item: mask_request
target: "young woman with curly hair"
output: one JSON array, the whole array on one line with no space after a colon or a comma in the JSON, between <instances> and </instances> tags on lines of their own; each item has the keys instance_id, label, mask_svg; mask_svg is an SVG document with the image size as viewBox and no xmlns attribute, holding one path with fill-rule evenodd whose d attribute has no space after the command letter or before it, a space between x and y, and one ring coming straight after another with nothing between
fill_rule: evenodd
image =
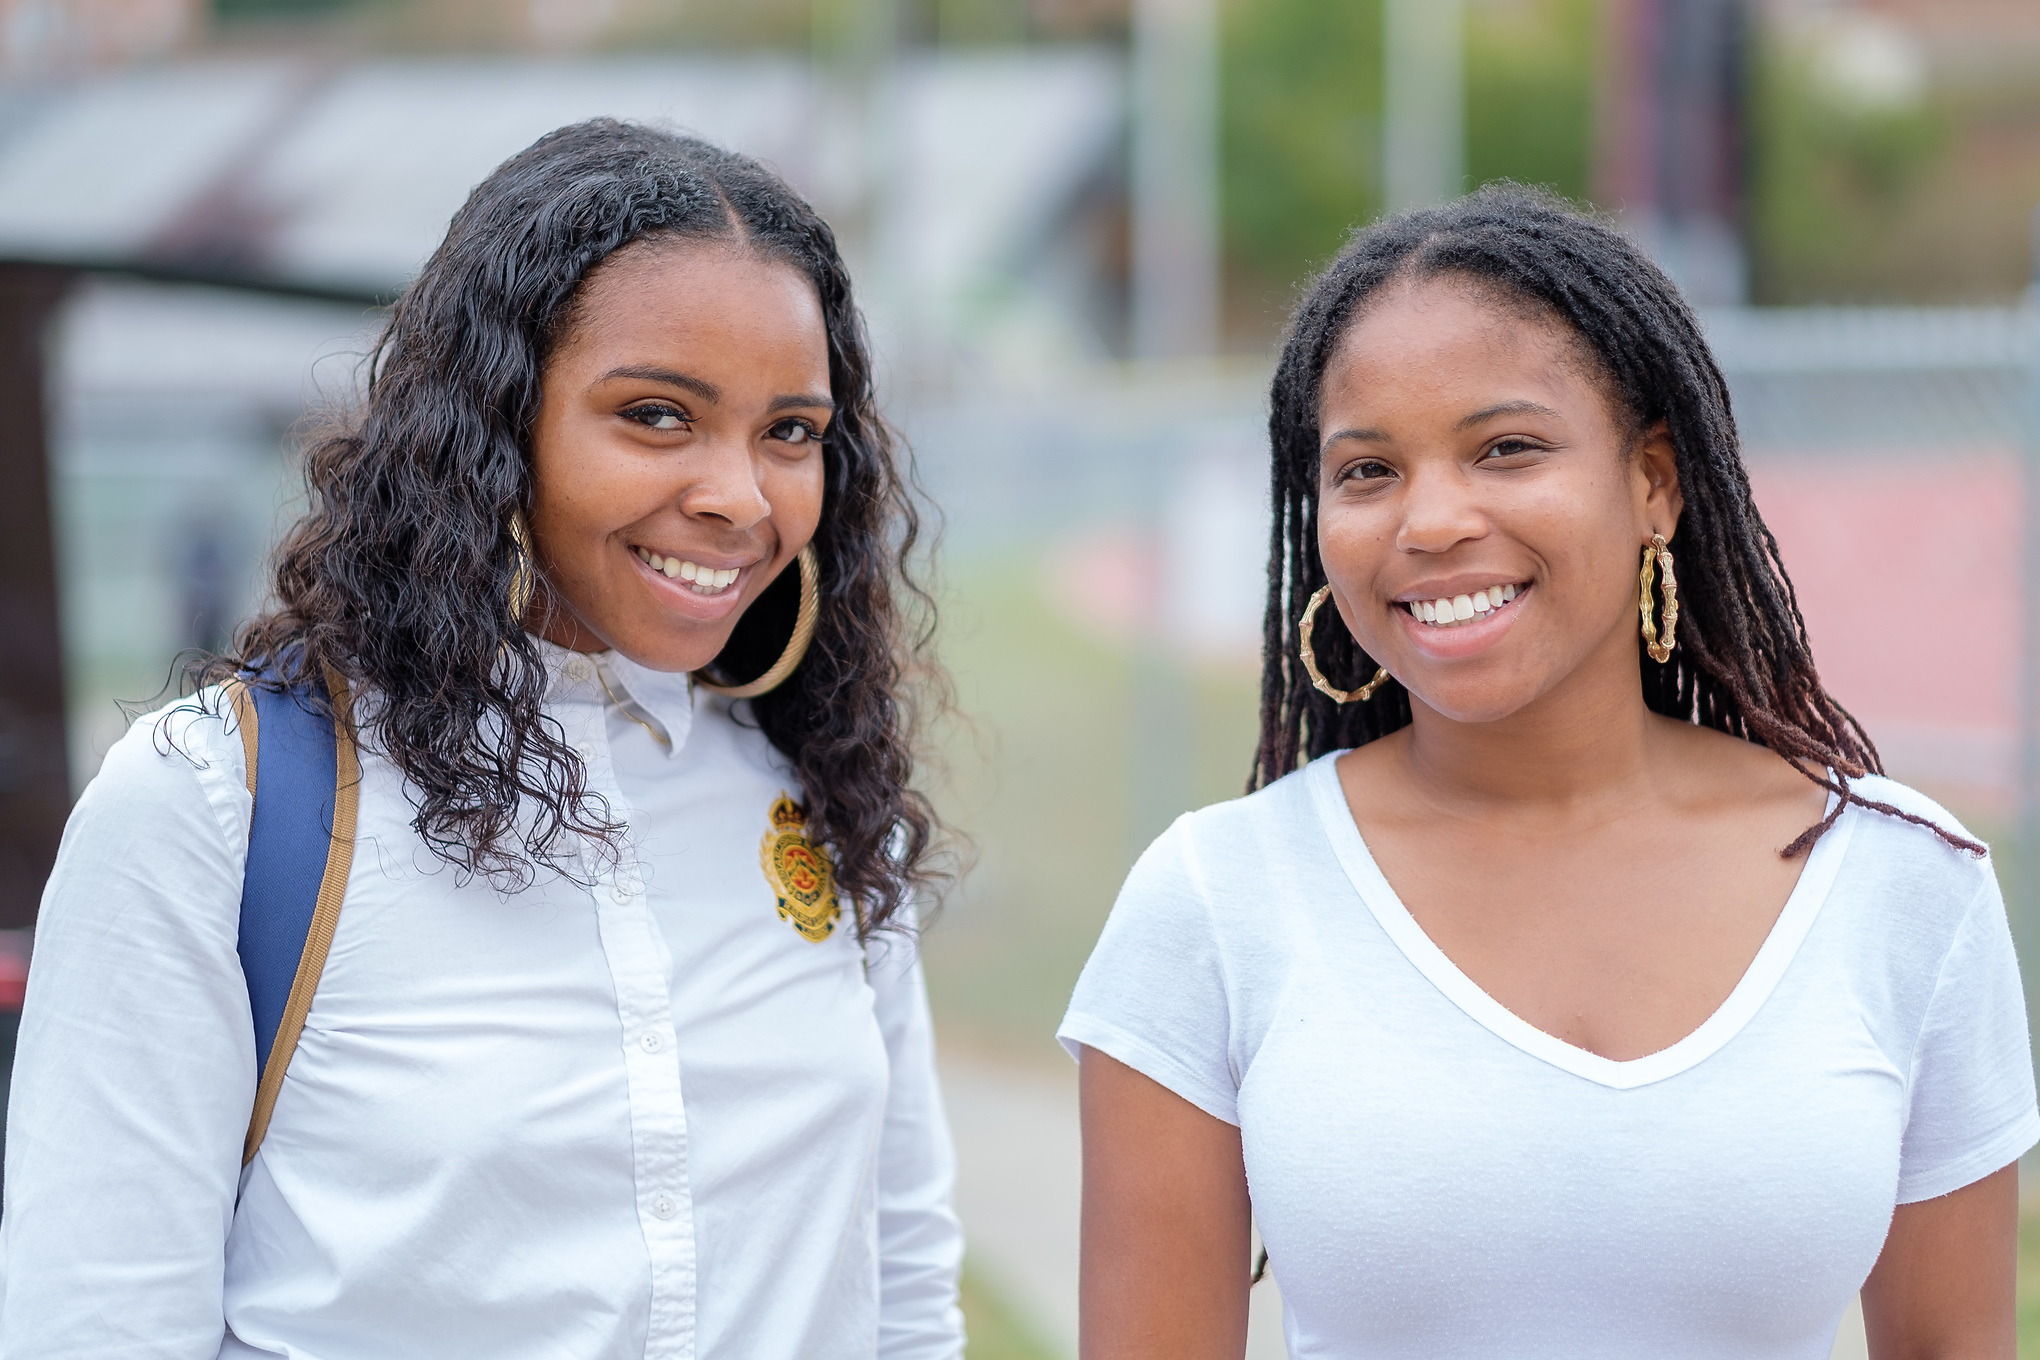
<instances>
[{"instance_id":1,"label":"young woman with curly hair","mask_svg":"<svg viewBox=\"0 0 2040 1360\"><path fill-rule=\"evenodd\" d=\"M1751 499L1724 384L1691 313L1664 276L1615 232L1525 190L1503 187L1361 232L1306 294L1286 341L1272 393L1273 509L1261 739L1250 796L1182 818L1135 867L1078 987L1061 1036L1081 1058L1086 1142L1082 1321L1089 1360L1239 1360L1245 1331L1251 1219L1281 1287L1294 1357L1826 1360L1846 1305L1861 1290L1873 1357L2012 1357L2017 1158L2040 1138L2020 984L1999 892L1984 848L1933 802L1883 776L1871 740L1822 688L1781 558Z\"/></svg>"},{"instance_id":2,"label":"young woman with curly hair","mask_svg":"<svg viewBox=\"0 0 2040 1360\"><path fill-rule=\"evenodd\" d=\"M479 185L388 320L358 422L310 451L311 508L278 551L275 610L250 624L196 697L142 720L113 750L76 810L44 905L12 1099L0 1345L9 1356L493 1360L540 1356L952 1360L961 1355L952 1171L911 927L937 824L912 786L909 684L924 639L904 611L916 522L895 443L873 402L870 354L831 231L787 185L753 162L688 138L600 119L547 135ZM351 868L286 1075L265 1062L255 975L244 971L251 835L290 792L251 778L249 750L266 771L276 699L313 708L359 751Z\"/></svg>"}]
</instances>

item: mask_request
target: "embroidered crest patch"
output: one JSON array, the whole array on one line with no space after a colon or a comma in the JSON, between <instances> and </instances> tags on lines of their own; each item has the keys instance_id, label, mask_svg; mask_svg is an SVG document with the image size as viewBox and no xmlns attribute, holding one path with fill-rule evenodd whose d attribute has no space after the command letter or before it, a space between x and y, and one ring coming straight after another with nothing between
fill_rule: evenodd
<instances>
[{"instance_id":1,"label":"embroidered crest patch","mask_svg":"<svg viewBox=\"0 0 2040 1360\"><path fill-rule=\"evenodd\" d=\"M810 942L827 940L839 915L832 866L825 850L807 840L804 809L783 792L769 810L769 827L761 844L761 865L766 880L776 894L778 914Z\"/></svg>"}]
</instances>

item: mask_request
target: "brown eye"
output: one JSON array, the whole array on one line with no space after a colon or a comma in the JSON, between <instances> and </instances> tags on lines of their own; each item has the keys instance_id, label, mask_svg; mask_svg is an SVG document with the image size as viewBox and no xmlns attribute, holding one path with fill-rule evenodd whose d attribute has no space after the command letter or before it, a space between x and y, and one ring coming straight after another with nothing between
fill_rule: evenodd
<instances>
[{"instance_id":1,"label":"brown eye","mask_svg":"<svg viewBox=\"0 0 2040 1360\"><path fill-rule=\"evenodd\" d=\"M662 403L647 403L627 409L621 413L624 418L639 423L649 429L671 432L686 429L692 422L686 413L676 407Z\"/></svg>"},{"instance_id":2,"label":"brown eye","mask_svg":"<svg viewBox=\"0 0 2040 1360\"><path fill-rule=\"evenodd\" d=\"M775 425L767 434L771 438L798 447L818 442L822 436L808 421L790 418Z\"/></svg>"}]
</instances>

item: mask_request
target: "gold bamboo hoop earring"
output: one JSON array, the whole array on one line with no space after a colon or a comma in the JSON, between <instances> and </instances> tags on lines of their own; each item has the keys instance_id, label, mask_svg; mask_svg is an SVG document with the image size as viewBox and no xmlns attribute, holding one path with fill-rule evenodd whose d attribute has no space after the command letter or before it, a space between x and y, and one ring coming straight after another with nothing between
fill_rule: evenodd
<instances>
[{"instance_id":1,"label":"gold bamboo hoop earring","mask_svg":"<svg viewBox=\"0 0 2040 1360\"><path fill-rule=\"evenodd\" d=\"M1654 534L1650 543L1644 546L1639 577L1639 610L1641 618L1641 631L1646 651L1655 662L1668 662L1675 646L1679 608L1672 556L1668 551L1666 539L1660 534ZM1662 641L1653 613L1653 571L1662 578L1663 618Z\"/></svg>"},{"instance_id":2,"label":"gold bamboo hoop earring","mask_svg":"<svg viewBox=\"0 0 2040 1360\"><path fill-rule=\"evenodd\" d=\"M1315 688L1339 704L1369 700L1390 677L1385 667L1379 668L1367 683L1350 692L1338 689L1329 683L1318 667L1313 646L1314 620L1319 610L1330 597L1331 588L1327 583L1312 595L1300 622L1300 659Z\"/></svg>"},{"instance_id":3,"label":"gold bamboo hoop earring","mask_svg":"<svg viewBox=\"0 0 2040 1360\"><path fill-rule=\"evenodd\" d=\"M521 510L513 510L509 520L509 528L514 547L515 559L507 600L508 612L513 625L522 627L535 591L535 571L530 537L525 518Z\"/></svg>"},{"instance_id":4,"label":"gold bamboo hoop earring","mask_svg":"<svg viewBox=\"0 0 2040 1360\"><path fill-rule=\"evenodd\" d=\"M713 693L729 698L751 698L767 693L785 681L800 664L813 639L819 611L819 567L812 543L802 548L795 559L799 573L800 599L791 636L780 656L766 672L750 682L738 685L721 685L708 680L702 670L694 673L696 682Z\"/></svg>"}]
</instances>

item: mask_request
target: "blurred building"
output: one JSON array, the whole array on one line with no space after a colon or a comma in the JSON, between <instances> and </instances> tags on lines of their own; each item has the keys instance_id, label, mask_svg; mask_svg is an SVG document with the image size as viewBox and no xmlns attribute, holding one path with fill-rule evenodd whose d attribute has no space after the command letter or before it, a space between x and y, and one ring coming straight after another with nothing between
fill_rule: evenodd
<instances>
[{"instance_id":1,"label":"blurred building","mask_svg":"<svg viewBox=\"0 0 2040 1360\"><path fill-rule=\"evenodd\" d=\"M1121 332L1122 267L1111 234L1123 134L1121 64L1108 54L1079 48L918 54L879 73L883 89L852 88L796 58L771 54L663 60L379 61L334 65L306 60L209 60L147 66L20 95L0 131L0 257L100 265L359 297L393 297L432 249L465 192L496 164L547 130L597 113L664 123L754 154L781 171L833 219L852 227L850 245L880 326L929 338L914 353L993 358L1044 349L1060 357L1106 352Z\"/></svg>"},{"instance_id":2,"label":"blurred building","mask_svg":"<svg viewBox=\"0 0 2040 1360\"><path fill-rule=\"evenodd\" d=\"M210 6L206 0L0 0L0 77L46 79L75 72L161 57L189 45L202 33Z\"/></svg>"}]
</instances>

